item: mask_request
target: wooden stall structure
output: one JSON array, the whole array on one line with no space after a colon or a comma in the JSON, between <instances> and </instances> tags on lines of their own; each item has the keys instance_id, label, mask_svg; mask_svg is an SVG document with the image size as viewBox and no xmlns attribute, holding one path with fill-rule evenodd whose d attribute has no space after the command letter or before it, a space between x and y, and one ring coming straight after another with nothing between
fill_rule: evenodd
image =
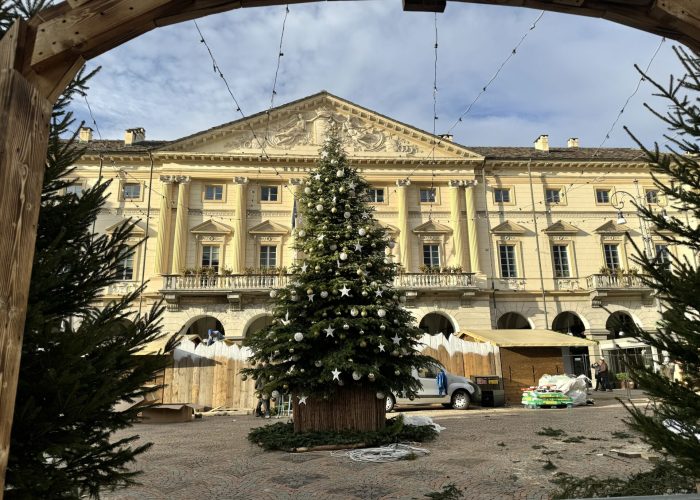
<instances>
[{"instance_id":1,"label":"wooden stall structure","mask_svg":"<svg viewBox=\"0 0 700 500\"><path fill-rule=\"evenodd\" d=\"M470 330L462 332L458 335L463 339L479 341L492 346L498 349L498 375L502 377L506 403L515 405L520 404L522 393L521 389L538 384L539 379L546 374L553 375L565 373L562 348L569 347L585 347L595 345L595 342L584 339L547 330L517 329L519 330Z\"/></svg>"}]
</instances>

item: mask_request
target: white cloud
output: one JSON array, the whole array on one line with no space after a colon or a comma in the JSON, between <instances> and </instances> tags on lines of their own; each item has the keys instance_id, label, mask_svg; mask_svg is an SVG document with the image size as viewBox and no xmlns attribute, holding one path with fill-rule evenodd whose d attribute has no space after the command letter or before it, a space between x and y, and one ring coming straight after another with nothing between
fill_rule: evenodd
<instances>
[{"instance_id":1,"label":"white cloud","mask_svg":"<svg viewBox=\"0 0 700 500\"><path fill-rule=\"evenodd\" d=\"M541 133L549 133L552 144L561 146L570 135L579 137L583 146L597 147L639 79L632 64L646 65L660 41L658 37L598 19L546 13L533 31L527 31L540 12L534 10L453 3L438 18L438 132L445 132L473 100L526 31L528 38L467 116L454 130L455 140L466 145L529 145ZM275 104L281 104L324 90L425 130L432 130L434 39L434 14L402 12L400 2L331 2L291 5L285 33ZM121 138L125 128L144 126L150 139L175 139L240 117L220 77L216 73L192 21L148 33L90 62L88 66L103 65L103 71L92 80L89 98L104 138ZM285 6L267 8L242 9L197 21L244 112L251 115L268 108ZM661 138L665 126L641 107L643 102L652 100L650 84L644 83L624 114L606 146L632 146L621 125L627 124L646 142ZM681 71L668 42L663 46L652 66L651 75L665 81L669 73ZM77 116L90 122L82 101L76 101Z\"/></svg>"}]
</instances>

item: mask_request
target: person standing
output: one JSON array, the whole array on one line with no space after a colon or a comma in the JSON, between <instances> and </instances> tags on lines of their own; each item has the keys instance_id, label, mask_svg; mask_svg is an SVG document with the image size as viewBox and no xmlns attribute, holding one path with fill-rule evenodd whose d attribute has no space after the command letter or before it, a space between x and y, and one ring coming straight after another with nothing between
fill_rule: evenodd
<instances>
[{"instance_id":1,"label":"person standing","mask_svg":"<svg viewBox=\"0 0 700 500\"><path fill-rule=\"evenodd\" d=\"M606 390L612 392L612 387L609 378L609 369L607 364L605 360L601 358L598 363L598 377L600 378L600 382L602 386L602 390L604 391Z\"/></svg>"},{"instance_id":2,"label":"person standing","mask_svg":"<svg viewBox=\"0 0 700 500\"><path fill-rule=\"evenodd\" d=\"M263 417L269 420L270 416L270 407L269 400L263 392L265 384L262 377L258 377L257 381L256 379L255 389L258 394L258 400L254 415L257 417Z\"/></svg>"},{"instance_id":3,"label":"person standing","mask_svg":"<svg viewBox=\"0 0 700 500\"><path fill-rule=\"evenodd\" d=\"M595 371L595 386L594 390L597 391L601 390L600 371L600 366L598 362L594 362L591 366Z\"/></svg>"}]
</instances>

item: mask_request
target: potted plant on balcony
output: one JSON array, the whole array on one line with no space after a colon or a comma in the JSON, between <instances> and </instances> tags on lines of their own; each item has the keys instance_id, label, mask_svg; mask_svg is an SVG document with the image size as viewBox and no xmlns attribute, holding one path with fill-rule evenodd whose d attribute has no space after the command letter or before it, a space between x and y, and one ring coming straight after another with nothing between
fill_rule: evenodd
<instances>
[{"instance_id":1,"label":"potted plant on balcony","mask_svg":"<svg viewBox=\"0 0 700 500\"><path fill-rule=\"evenodd\" d=\"M625 388L634 389L634 382L630 378L629 373L625 372L618 372L615 376L617 380L618 380L620 384L620 388L625 389Z\"/></svg>"}]
</instances>

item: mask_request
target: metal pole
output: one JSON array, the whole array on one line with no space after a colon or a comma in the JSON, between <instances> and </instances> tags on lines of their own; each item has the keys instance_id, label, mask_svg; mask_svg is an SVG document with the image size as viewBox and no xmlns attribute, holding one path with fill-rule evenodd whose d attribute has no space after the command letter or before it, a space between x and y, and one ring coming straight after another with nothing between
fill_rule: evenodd
<instances>
[{"instance_id":1,"label":"metal pole","mask_svg":"<svg viewBox=\"0 0 700 500\"><path fill-rule=\"evenodd\" d=\"M539 238L539 234L535 206L534 191L531 170L531 159L528 160L527 168L529 177L531 198L532 214L534 224L536 245L540 280L544 314L545 324L545 328L549 328L546 296L544 282L540 249Z\"/></svg>"}]
</instances>

